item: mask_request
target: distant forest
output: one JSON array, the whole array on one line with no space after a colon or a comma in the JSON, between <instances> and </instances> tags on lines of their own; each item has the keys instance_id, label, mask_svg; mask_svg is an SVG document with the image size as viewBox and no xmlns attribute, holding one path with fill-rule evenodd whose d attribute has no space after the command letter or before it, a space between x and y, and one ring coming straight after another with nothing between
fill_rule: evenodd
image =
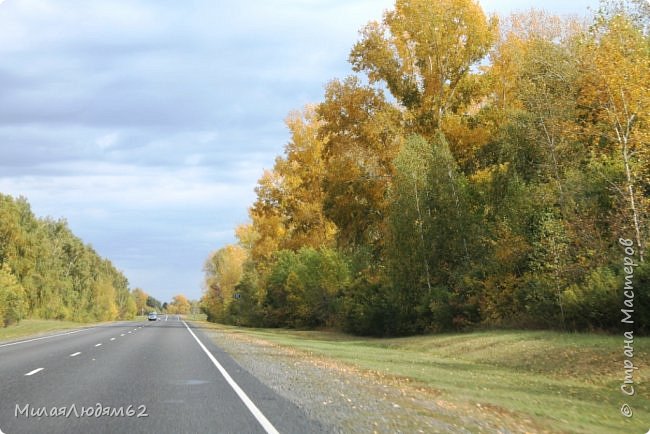
<instances>
[{"instance_id":1,"label":"distant forest","mask_svg":"<svg viewBox=\"0 0 650 434\"><path fill-rule=\"evenodd\" d=\"M7 325L27 316L51 319L61 319L81 321L104 320L133 317L136 311L135 302L129 291L127 278L111 264L109 260L101 258L90 246L86 245L71 232L64 220L40 219L35 216L25 198L14 199L10 196L0 194L0 319Z\"/></svg>"},{"instance_id":2,"label":"distant forest","mask_svg":"<svg viewBox=\"0 0 650 434\"><path fill-rule=\"evenodd\" d=\"M33 214L27 199L0 194L0 327L15 324L24 318L58 319L84 322L129 319L153 309L161 309L161 303L140 289L129 290L127 278L108 260L101 257L89 246L73 234L64 220L54 220L50 218L38 218Z\"/></svg>"},{"instance_id":3,"label":"distant forest","mask_svg":"<svg viewBox=\"0 0 650 434\"><path fill-rule=\"evenodd\" d=\"M644 0L604 1L590 23L533 10L505 18L487 17L477 2L469 0L397 0L394 9L362 29L349 57L355 75L327 83L323 101L290 114L286 121L291 137L272 169L264 172L256 186L257 199L249 210L250 222L235 229L238 242L213 252L205 263L205 290L201 305L211 321L250 326L338 329L364 335L397 335L488 327L541 328L577 331L618 331L625 308L631 311L638 332L647 333L650 322L650 265L647 260L650 177L650 5ZM35 296L31 309L49 309ZM113 280L98 277L96 285Z\"/></svg>"}]
</instances>

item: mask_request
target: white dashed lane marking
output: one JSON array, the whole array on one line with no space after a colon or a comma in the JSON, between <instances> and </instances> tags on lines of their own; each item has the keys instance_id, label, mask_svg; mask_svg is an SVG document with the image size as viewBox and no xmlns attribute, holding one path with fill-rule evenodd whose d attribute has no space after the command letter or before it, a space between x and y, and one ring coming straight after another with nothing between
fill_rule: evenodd
<instances>
[{"instance_id":1,"label":"white dashed lane marking","mask_svg":"<svg viewBox=\"0 0 650 434\"><path fill-rule=\"evenodd\" d=\"M75 357L81 354L81 352L76 352L72 354L70 354L70 357Z\"/></svg>"},{"instance_id":2,"label":"white dashed lane marking","mask_svg":"<svg viewBox=\"0 0 650 434\"><path fill-rule=\"evenodd\" d=\"M99 343L94 346L97 347L98 347L102 345L102 343Z\"/></svg>"},{"instance_id":3,"label":"white dashed lane marking","mask_svg":"<svg viewBox=\"0 0 650 434\"><path fill-rule=\"evenodd\" d=\"M30 376L35 374L45 369L43 368L38 368L25 374L25 376Z\"/></svg>"},{"instance_id":4,"label":"white dashed lane marking","mask_svg":"<svg viewBox=\"0 0 650 434\"><path fill-rule=\"evenodd\" d=\"M30 339L22 341L14 342L0 345L0 347L12 346L35 341L46 339L48 339L61 336L69 335L81 332L88 330L90 330L90 328L87 329L77 330L65 333L58 334Z\"/></svg>"}]
</instances>

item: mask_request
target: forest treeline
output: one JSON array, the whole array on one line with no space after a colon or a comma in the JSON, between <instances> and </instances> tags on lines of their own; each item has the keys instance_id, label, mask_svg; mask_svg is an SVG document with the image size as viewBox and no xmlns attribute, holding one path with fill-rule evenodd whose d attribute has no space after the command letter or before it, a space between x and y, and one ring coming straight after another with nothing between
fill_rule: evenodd
<instances>
[{"instance_id":1,"label":"forest treeline","mask_svg":"<svg viewBox=\"0 0 650 434\"><path fill-rule=\"evenodd\" d=\"M26 199L0 194L0 324L5 326L19 322L23 318L63 319L77 321L103 321L132 318L138 312L160 303L139 289L129 291L127 278L108 260L101 257L89 246L72 233L65 221L48 218L36 218Z\"/></svg>"},{"instance_id":2,"label":"forest treeline","mask_svg":"<svg viewBox=\"0 0 650 434\"><path fill-rule=\"evenodd\" d=\"M292 137L272 169L264 172L256 188L257 198L249 211L251 222L235 229L238 243L220 248L206 260L203 307L210 320L249 326L336 328L359 334L394 335L480 327L554 328L568 330L618 330L623 308L632 309L637 330L645 333L650 322L650 268L647 257L650 180L650 7L644 0L604 1L590 24L533 10L505 18L487 17L476 1L469 0L397 0L394 9L362 29L349 57L355 75L328 83L321 102L289 115L286 122ZM625 268L622 242L632 249L633 264Z\"/></svg>"}]
</instances>

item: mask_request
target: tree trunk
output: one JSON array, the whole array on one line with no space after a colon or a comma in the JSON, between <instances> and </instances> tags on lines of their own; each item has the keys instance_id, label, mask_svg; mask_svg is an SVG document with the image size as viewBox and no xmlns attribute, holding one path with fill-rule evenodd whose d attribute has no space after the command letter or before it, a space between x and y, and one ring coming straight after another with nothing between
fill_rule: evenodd
<instances>
[{"instance_id":1,"label":"tree trunk","mask_svg":"<svg viewBox=\"0 0 650 434\"><path fill-rule=\"evenodd\" d=\"M632 126L637 116L633 114L628 118L624 129L617 117L615 129L619 143L621 144L624 164L625 167L628 198L632 215L633 224L635 232L635 238L639 255L640 262L644 262L644 256L643 241L641 236L641 232L639 214L636 204L636 200L634 192L634 182L632 176L630 164L630 159L629 138Z\"/></svg>"}]
</instances>

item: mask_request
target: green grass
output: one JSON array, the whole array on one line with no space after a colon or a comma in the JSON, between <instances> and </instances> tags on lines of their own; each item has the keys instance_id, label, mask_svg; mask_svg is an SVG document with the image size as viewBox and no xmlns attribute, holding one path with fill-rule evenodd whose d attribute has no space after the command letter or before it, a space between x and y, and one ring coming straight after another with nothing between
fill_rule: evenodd
<instances>
[{"instance_id":1,"label":"green grass","mask_svg":"<svg viewBox=\"0 0 650 434\"><path fill-rule=\"evenodd\" d=\"M195 321L206 321L208 315L201 313L197 314L189 314L181 315L181 316L184 320Z\"/></svg>"},{"instance_id":2,"label":"green grass","mask_svg":"<svg viewBox=\"0 0 650 434\"><path fill-rule=\"evenodd\" d=\"M650 338L636 338L634 342L634 361L639 368L634 375L637 395L630 398L624 396L620 390L623 368L623 336L521 331L496 331L385 339L363 338L330 332L259 329L243 329L218 325L220 329L235 333L241 333L350 364L362 369L397 377L406 377L440 393L442 399L469 408L492 408L495 412L510 414L514 421L519 418L531 420L542 429L555 432L600 433L645 433L650 427L650 393L647 386L650 372ZM622 417L619 410L624 401L634 409L634 416L629 419Z\"/></svg>"},{"instance_id":3,"label":"green grass","mask_svg":"<svg viewBox=\"0 0 650 434\"><path fill-rule=\"evenodd\" d=\"M87 324L77 322L54 320L32 319L21 320L19 324L6 327L0 327L0 342L13 340L25 337L29 337L41 335L56 331L79 328L89 325Z\"/></svg>"}]
</instances>

